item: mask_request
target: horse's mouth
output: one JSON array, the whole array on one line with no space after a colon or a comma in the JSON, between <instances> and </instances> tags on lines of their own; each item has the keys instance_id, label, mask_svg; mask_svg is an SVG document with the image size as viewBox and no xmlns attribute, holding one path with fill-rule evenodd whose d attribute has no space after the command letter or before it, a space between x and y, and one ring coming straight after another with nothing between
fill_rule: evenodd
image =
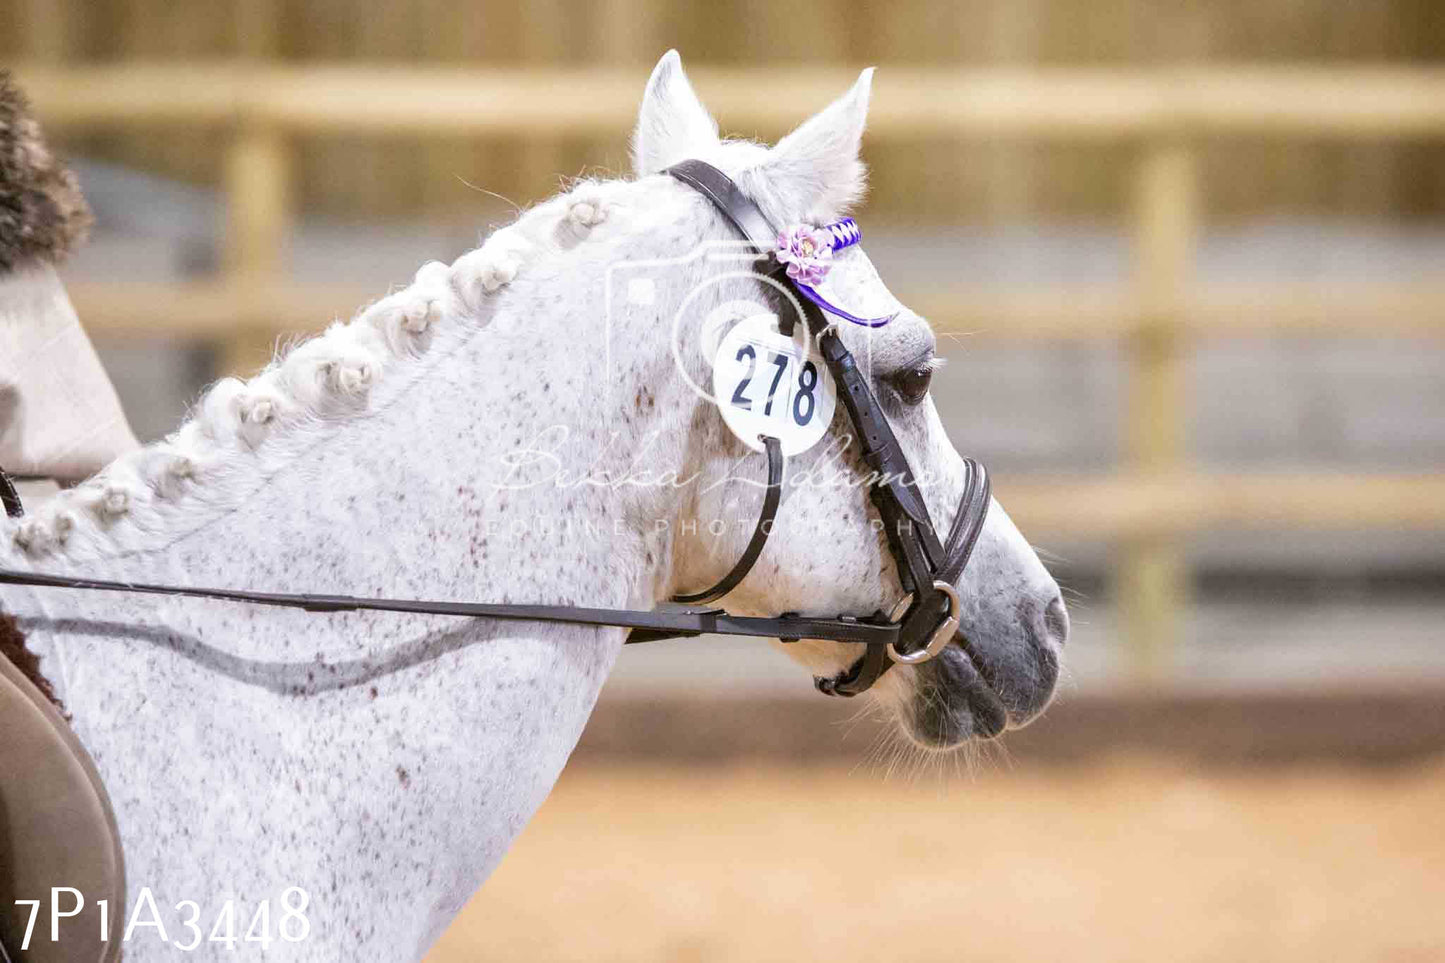
<instances>
[{"instance_id":1,"label":"horse's mouth","mask_svg":"<svg viewBox=\"0 0 1445 963\"><path fill-rule=\"evenodd\" d=\"M914 695L905 709L905 726L920 747L946 750L971 739L993 739L1009 728L1019 728L1035 718L1050 701L1058 675L1058 653L1044 645L1029 654L1029 671L1019 672L1010 659L992 659L980 651L961 633L934 659L917 667Z\"/></svg>"}]
</instances>

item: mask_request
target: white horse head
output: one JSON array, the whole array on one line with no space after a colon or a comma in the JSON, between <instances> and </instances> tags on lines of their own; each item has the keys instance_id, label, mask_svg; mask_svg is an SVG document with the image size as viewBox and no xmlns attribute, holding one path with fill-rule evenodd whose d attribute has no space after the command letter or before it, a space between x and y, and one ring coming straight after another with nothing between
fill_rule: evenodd
<instances>
[{"instance_id":1,"label":"white horse head","mask_svg":"<svg viewBox=\"0 0 1445 963\"><path fill-rule=\"evenodd\" d=\"M960 637L938 660L888 673L875 690L893 705L906 732L922 747L941 748L1027 722L1043 710L1054 690L1069 621L1057 585L1002 508L995 501L972 559L958 586L963 603ZM850 91L772 147L719 139L717 127L691 88L675 52L657 65L647 89L634 141L635 174L680 210L660 243L682 249L704 238L732 237L732 229L695 193L654 174L686 158L700 158L727 172L776 224L828 224L844 216L865 190L865 170L859 157L873 73L866 69ZM888 543L861 487L815 482L839 476L830 461L849 467L853 478L866 474L848 434L853 429L840 406L830 439L795 459L789 470L815 483L788 488L770 546L756 570L728 599L731 605L755 612L866 613L890 609L902 594ZM963 484L962 463L941 424L926 387L937 360L935 335L921 316L892 301L862 251L853 246L840 254L840 282L865 301L889 300L898 317L879 329L842 324L841 335L868 375L919 478L934 522L946 530ZM746 523L716 526L716 519L745 520L758 502L717 481L747 473L737 462L748 450L707 413L693 420L707 443L693 445L699 482L685 508L690 517L673 549L676 591L714 582L741 550L748 534ZM820 676L836 676L858 657L856 646L807 640L785 648ZM690 302L696 314L745 312L750 301L769 300L766 286L746 280L715 286L715 296ZM694 361L709 361L706 338Z\"/></svg>"},{"instance_id":2,"label":"white horse head","mask_svg":"<svg viewBox=\"0 0 1445 963\"><path fill-rule=\"evenodd\" d=\"M858 150L871 77L774 147L721 140L670 53L649 82L635 139L636 179L583 183L529 211L452 264L426 264L411 285L287 353L250 381L224 380L208 392L189 421L163 442L129 454L20 522L0 522L0 567L138 581L269 590L626 608L648 607L711 583L734 563L761 499L761 463L693 386L707 382L706 322L773 305L763 283L687 254L703 243L736 241L729 226L699 194L657 171L691 157L727 171L776 224L829 222L863 189ZM288 959L417 959L486 876L547 793L575 743L625 635L618 629L373 613L317 615L203 600L71 593L1 585L0 605L28 636L113 794L136 902L144 885L159 899L259 902L299 885L318 903L311 940L276 949ZM920 743L941 747L1029 720L1049 700L1068 623L1055 584L997 504L961 582L963 644L920 667L894 670L877 687ZM892 560L861 487L817 483L789 488L767 550L727 605L757 614L869 615L902 595ZM938 525L946 529L962 483L962 465L925 394L936 342L923 319L903 309L874 333L846 325L842 335L880 396ZM793 476L831 479L856 466L841 413L822 442L793 459ZM857 646L803 640L787 647L817 675L837 675L857 657ZM861 250L839 255L839 282L860 298L884 296ZM128 960L164 957L168 949L145 940L127 945ZM642 265L655 270L637 290L611 282Z\"/></svg>"}]
</instances>

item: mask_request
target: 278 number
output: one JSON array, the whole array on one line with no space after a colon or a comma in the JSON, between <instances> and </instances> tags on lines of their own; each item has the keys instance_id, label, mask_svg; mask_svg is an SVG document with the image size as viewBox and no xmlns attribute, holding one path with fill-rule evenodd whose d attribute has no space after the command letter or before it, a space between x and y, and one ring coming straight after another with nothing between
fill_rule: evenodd
<instances>
[{"instance_id":1,"label":"278 number","mask_svg":"<svg viewBox=\"0 0 1445 963\"><path fill-rule=\"evenodd\" d=\"M799 372L797 384L797 393L794 397L791 412L794 423L800 427L805 426L810 422L816 410L815 390L818 384L818 372L814 363L810 360L804 362ZM753 345L744 345L738 350L735 360L748 362L748 371L733 392L731 403L735 406L749 411L753 410L753 401L746 393L756 373L757 355ZM773 415L774 401L778 389L793 359L790 355L770 351L769 363L776 367L763 408L763 415L769 416Z\"/></svg>"}]
</instances>

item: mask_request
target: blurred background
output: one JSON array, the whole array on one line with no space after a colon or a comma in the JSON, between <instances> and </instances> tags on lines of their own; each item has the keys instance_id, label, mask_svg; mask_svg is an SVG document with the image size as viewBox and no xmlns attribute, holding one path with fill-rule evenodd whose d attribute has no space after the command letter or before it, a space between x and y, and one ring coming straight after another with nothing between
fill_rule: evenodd
<instances>
[{"instance_id":1,"label":"blurred background","mask_svg":"<svg viewBox=\"0 0 1445 963\"><path fill-rule=\"evenodd\" d=\"M1059 701L1041 723L967 756L920 758L897 744L886 721L816 696L805 674L766 645L715 640L626 651L567 774L505 864L436 949L432 960L1078 959L1445 959L1445 484L1445 9L1435 0L1210 0L1181 5L1134 0L812 0L465 2L461 0L0 0L0 53L75 166L99 222L92 242L66 267L67 286L143 439L166 433L209 380L258 368L281 335L316 329L407 281L425 259L451 260L570 176L627 173L626 141L649 68L674 46L726 133L775 139L845 89L861 66L879 65L866 150L874 188L860 216L871 255L898 296L933 319L948 359L933 392L958 447L990 465L999 498L1051 563L1070 600L1074 629Z\"/></svg>"}]
</instances>

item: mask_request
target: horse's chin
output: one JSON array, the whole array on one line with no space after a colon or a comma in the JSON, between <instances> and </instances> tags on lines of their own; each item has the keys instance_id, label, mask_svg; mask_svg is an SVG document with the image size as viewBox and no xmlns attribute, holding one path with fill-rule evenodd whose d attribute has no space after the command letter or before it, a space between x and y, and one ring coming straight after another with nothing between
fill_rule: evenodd
<instances>
[{"instance_id":1,"label":"horse's chin","mask_svg":"<svg viewBox=\"0 0 1445 963\"><path fill-rule=\"evenodd\" d=\"M1049 646L1036 647L1031 654L1035 656L1027 672L1009 671L1017 667L978 658L960 636L934 659L914 668L912 691L900 706L900 723L911 741L924 750L949 750L971 740L994 739L1007 728L1019 728L1036 718L1052 698L1058 675L1058 654Z\"/></svg>"},{"instance_id":2,"label":"horse's chin","mask_svg":"<svg viewBox=\"0 0 1445 963\"><path fill-rule=\"evenodd\" d=\"M934 659L915 668L912 673L912 692L899 704L900 725L911 741L924 750L946 751L972 739L990 739L1000 734L1008 724L1008 711L962 647L956 643L950 645Z\"/></svg>"}]
</instances>

